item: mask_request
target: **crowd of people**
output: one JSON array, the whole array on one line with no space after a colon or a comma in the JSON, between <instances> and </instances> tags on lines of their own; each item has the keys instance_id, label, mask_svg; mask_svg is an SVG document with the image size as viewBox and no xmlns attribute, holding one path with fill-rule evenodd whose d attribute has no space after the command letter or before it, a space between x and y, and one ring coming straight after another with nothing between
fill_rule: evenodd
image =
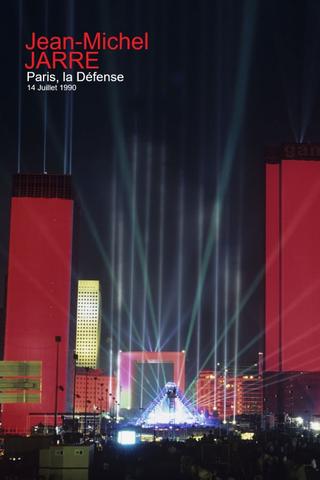
<instances>
[{"instance_id":1,"label":"crowd of people","mask_svg":"<svg viewBox=\"0 0 320 480\"><path fill-rule=\"evenodd\" d=\"M260 432L246 436L251 440L245 440L239 433L213 429L181 441L177 438L163 438L155 437L152 442L143 442L130 446L119 445L116 441L101 439L93 444L91 442L92 458L91 465L88 471L88 480L278 480L309 480L320 479L320 436L308 430L297 430ZM18 462L13 463L5 460L5 455L0 462L0 478L8 480L42 480L46 477L41 477L38 466L39 451L33 451ZM80 480L77 473L73 480Z\"/></svg>"},{"instance_id":2,"label":"crowd of people","mask_svg":"<svg viewBox=\"0 0 320 480\"><path fill-rule=\"evenodd\" d=\"M148 444L142 444L131 447L121 447L111 444L106 444L101 452L97 453L94 468L93 478L101 479L132 480L162 479L189 480L195 479L208 480L307 480L320 479L320 437L315 435L308 431L292 432L263 432L256 434L252 440L242 440L240 436L232 434L227 435L213 430L206 433L200 440L190 437L185 443L168 439Z\"/></svg>"}]
</instances>

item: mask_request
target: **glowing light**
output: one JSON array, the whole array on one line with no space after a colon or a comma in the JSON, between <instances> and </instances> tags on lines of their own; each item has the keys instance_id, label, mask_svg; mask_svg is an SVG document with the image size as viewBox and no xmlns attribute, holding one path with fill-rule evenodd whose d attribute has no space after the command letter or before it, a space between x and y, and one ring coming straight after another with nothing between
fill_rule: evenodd
<instances>
[{"instance_id":1,"label":"glowing light","mask_svg":"<svg viewBox=\"0 0 320 480\"><path fill-rule=\"evenodd\" d=\"M163 298L163 252L164 248L165 208L165 204L166 182L165 173L166 151L164 145L162 149L160 187L159 218L159 240L158 263L158 295L157 318L157 339L156 350L160 350L161 344L161 339L162 333L161 328L161 324L163 305L162 306ZM158 384L159 382L159 372L158 374Z\"/></svg>"},{"instance_id":2,"label":"glowing light","mask_svg":"<svg viewBox=\"0 0 320 480\"><path fill-rule=\"evenodd\" d=\"M201 184L199 189L198 206L198 268L198 284L201 285L201 275L203 247L203 227L204 217L203 194L203 188ZM200 365L201 339L201 324L202 320L201 303L202 295L203 291L202 288L199 292L199 308L197 309L196 324L196 376L199 377Z\"/></svg>"},{"instance_id":3,"label":"glowing light","mask_svg":"<svg viewBox=\"0 0 320 480\"><path fill-rule=\"evenodd\" d=\"M153 434L149 434L145 433L147 434L141 434L140 440L142 441L140 442L153 442L154 438L154 435ZM158 438L157 439L158 441Z\"/></svg>"},{"instance_id":4,"label":"glowing light","mask_svg":"<svg viewBox=\"0 0 320 480\"><path fill-rule=\"evenodd\" d=\"M119 444L124 445L134 445L136 442L136 435L135 431L124 430L118 432L117 440Z\"/></svg>"},{"instance_id":5,"label":"glowing light","mask_svg":"<svg viewBox=\"0 0 320 480\"><path fill-rule=\"evenodd\" d=\"M193 330L196 319L198 309L201 306L199 301L208 269L209 262L216 237L217 232L215 227L216 215L218 214L229 183L232 169L232 165L235 157L238 140L240 138L242 119L244 113L248 88L248 77L250 69L250 62L252 55L254 28L256 17L256 5L254 2L249 15L244 17L244 21L240 46L240 56L239 67L235 84L234 97L234 106L233 115L228 132L225 149L223 156L223 169L220 176L220 180L217 195L217 200L212 210L209 230L205 244L201 270L201 281L198 285L192 310L186 342L186 348L188 349L193 334Z\"/></svg>"},{"instance_id":6,"label":"glowing light","mask_svg":"<svg viewBox=\"0 0 320 480\"><path fill-rule=\"evenodd\" d=\"M254 432L244 432L242 433L241 434L241 440L243 440L250 441L254 439Z\"/></svg>"},{"instance_id":7,"label":"glowing light","mask_svg":"<svg viewBox=\"0 0 320 480\"><path fill-rule=\"evenodd\" d=\"M150 200L151 196L152 158L152 145L153 144L149 143L147 153L147 164L146 187L146 199L145 203L146 207L145 212L144 245L145 251L145 268L143 278L143 292L142 315L142 340L141 345L143 352L146 348L146 333L147 311L148 275L149 267L148 263L149 259L149 249L150 227ZM144 407L143 406L144 376L144 362L142 362L141 378L140 393L140 408Z\"/></svg>"},{"instance_id":8,"label":"glowing light","mask_svg":"<svg viewBox=\"0 0 320 480\"><path fill-rule=\"evenodd\" d=\"M237 383L238 369L238 361L239 339L240 304L241 288L241 258L240 249L239 247L237 258L237 271L235 279L236 296L236 300L235 329L234 352L234 384L233 399L233 403L235 407L233 411L233 421L235 424L236 417L237 393L238 387ZM241 227L239 227L239 235L238 233L239 241L239 245L241 241Z\"/></svg>"},{"instance_id":9,"label":"glowing light","mask_svg":"<svg viewBox=\"0 0 320 480\"><path fill-rule=\"evenodd\" d=\"M228 355L228 322L229 288L229 259L227 254L225 258L224 273L225 276L224 281L224 345L223 349L224 353L224 381L223 404L223 420L226 421L227 411L227 375L228 371L227 367Z\"/></svg>"},{"instance_id":10,"label":"glowing light","mask_svg":"<svg viewBox=\"0 0 320 480\"><path fill-rule=\"evenodd\" d=\"M217 209L217 213L215 219L216 236L216 240L214 256L214 340L214 359L215 371L220 363L217 363L218 341L218 323L219 301L219 263L220 229L220 210L218 200L217 201L218 206ZM217 375L215 375L214 380L214 410L217 410Z\"/></svg>"},{"instance_id":11,"label":"glowing light","mask_svg":"<svg viewBox=\"0 0 320 480\"><path fill-rule=\"evenodd\" d=\"M293 419L298 426L299 426L303 425L304 421L302 417L297 417Z\"/></svg>"},{"instance_id":12,"label":"glowing light","mask_svg":"<svg viewBox=\"0 0 320 480\"><path fill-rule=\"evenodd\" d=\"M318 421L313 421L311 422L310 423L310 428L315 431L320 431L320 422Z\"/></svg>"},{"instance_id":13,"label":"glowing light","mask_svg":"<svg viewBox=\"0 0 320 480\"><path fill-rule=\"evenodd\" d=\"M144 426L167 425L192 425L200 422L196 413L192 412L188 403L174 383L168 382L155 401L151 403L136 424Z\"/></svg>"},{"instance_id":14,"label":"glowing light","mask_svg":"<svg viewBox=\"0 0 320 480\"><path fill-rule=\"evenodd\" d=\"M121 217L118 224L118 246L119 244L118 252L118 256L117 263L118 261L117 270L118 283L117 288L117 300L118 316L117 320L118 326L118 342L120 342L121 334L121 314L123 299L123 222Z\"/></svg>"},{"instance_id":15,"label":"glowing light","mask_svg":"<svg viewBox=\"0 0 320 480\"><path fill-rule=\"evenodd\" d=\"M133 154L134 158L133 171L133 183L131 195L131 203L132 207L131 216L131 230L130 265L130 287L129 310L129 351L133 350L132 349L132 342L133 320L133 312L134 290L135 268L135 251L134 247L135 243L135 230L137 221L136 220L136 194L137 164L138 148L137 133L134 137ZM130 368L129 376L131 376L131 363ZM130 401L131 404L131 398Z\"/></svg>"},{"instance_id":16,"label":"glowing light","mask_svg":"<svg viewBox=\"0 0 320 480\"><path fill-rule=\"evenodd\" d=\"M181 336L182 314L182 290L183 282L184 250L184 186L183 177L182 175L180 180L179 199L179 213L178 236L178 281L177 304L177 351L179 351L181 347ZM183 349L181 353L186 353Z\"/></svg>"},{"instance_id":17,"label":"glowing light","mask_svg":"<svg viewBox=\"0 0 320 480\"><path fill-rule=\"evenodd\" d=\"M78 280L77 318L76 351L78 356L77 365L83 367L97 368L98 362L98 355L100 342L101 320L101 306L100 285L99 281L89 280Z\"/></svg>"}]
</instances>

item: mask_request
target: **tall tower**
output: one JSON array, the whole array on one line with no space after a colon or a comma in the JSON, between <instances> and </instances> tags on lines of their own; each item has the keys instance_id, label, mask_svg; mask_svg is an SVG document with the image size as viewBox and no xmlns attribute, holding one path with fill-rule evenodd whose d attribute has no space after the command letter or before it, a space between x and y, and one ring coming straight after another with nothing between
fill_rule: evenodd
<instances>
[{"instance_id":1,"label":"tall tower","mask_svg":"<svg viewBox=\"0 0 320 480\"><path fill-rule=\"evenodd\" d=\"M302 400L305 410L320 409L320 391L316 394L315 389L309 390L317 377L320 386L320 358L319 351L320 329L320 226L319 218L320 206L320 145L300 144L283 145L266 165L266 298L265 371L274 376L266 384L277 385L278 390L273 396L281 400L282 404L279 408L282 412L294 409L297 414L298 399ZM313 398L313 406L307 406L308 397ZM317 407L314 401L317 397Z\"/></svg>"},{"instance_id":2,"label":"tall tower","mask_svg":"<svg viewBox=\"0 0 320 480\"><path fill-rule=\"evenodd\" d=\"M101 328L101 298L100 285L99 281L93 280L78 280L77 314L76 347L76 352L78 356L77 366L82 367L97 368L98 366Z\"/></svg>"},{"instance_id":3,"label":"tall tower","mask_svg":"<svg viewBox=\"0 0 320 480\"><path fill-rule=\"evenodd\" d=\"M14 176L11 206L7 298L4 352L4 359L18 361L40 361L42 374L40 403L22 403L8 404L4 406L3 424L6 431L25 433L32 425L44 420L44 414L54 412L55 406L59 412L66 410L67 382L67 372L69 336L70 296L72 248L73 210L73 202L71 194L71 177L66 175L33 175L19 174ZM32 413L38 413L39 417L28 415ZM56 377L59 382L56 390ZM57 390L57 406L55 403Z\"/></svg>"}]
</instances>

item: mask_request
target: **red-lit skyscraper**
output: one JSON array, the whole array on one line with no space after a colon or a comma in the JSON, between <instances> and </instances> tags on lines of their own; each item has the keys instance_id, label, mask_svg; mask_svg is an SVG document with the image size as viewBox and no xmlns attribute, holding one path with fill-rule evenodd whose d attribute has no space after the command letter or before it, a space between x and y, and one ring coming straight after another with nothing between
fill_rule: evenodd
<instances>
[{"instance_id":1,"label":"red-lit skyscraper","mask_svg":"<svg viewBox=\"0 0 320 480\"><path fill-rule=\"evenodd\" d=\"M67 379L67 369L69 345L70 290L71 274L73 215L73 203L71 195L71 176L61 175L21 175L14 176L13 194L11 212L8 276L4 360L42 361L41 403L24 403L8 404L4 406L3 424L6 431L25 433L31 425L44 420L43 413L52 413L55 409L57 350L58 347L58 382L57 409L60 413L66 409ZM29 412L43 414L38 417L29 416ZM55 342L56 337L62 337L59 345Z\"/></svg>"},{"instance_id":2,"label":"red-lit skyscraper","mask_svg":"<svg viewBox=\"0 0 320 480\"><path fill-rule=\"evenodd\" d=\"M276 384L286 384L285 374L290 374L291 393L295 391L295 378L303 372L306 377L306 386L311 377L320 372L320 353L319 349L320 329L320 226L319 218L320 206L320 145L290 144L282 147L266 165L266 300L265 369L269 385L276 385L282 396L282 411L286 410L289 403L282 395L285 389ZM279 391L273 395L269 392L269 397L279 397ZM311 408L318 411L318 405Z\"/></svg>"}]
</instances>

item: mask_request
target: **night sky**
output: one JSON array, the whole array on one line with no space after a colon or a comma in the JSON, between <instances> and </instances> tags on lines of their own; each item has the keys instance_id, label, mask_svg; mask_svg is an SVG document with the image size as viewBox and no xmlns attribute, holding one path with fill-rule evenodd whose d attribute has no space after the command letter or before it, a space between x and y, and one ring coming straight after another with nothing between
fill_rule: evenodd
<instances>
[{"instance_id":1,"label":"night sky","mask_svg":"<svg viewBox=\"0 0 320 480\"><path fill-rule=\"evenodd\" d=\"M234 359L236 322L239 330L239 365L256 363L258 351L263 351L265 196L264 147L269 144L292 142L319 142L320 6L318 1L171 0L63 1L26 1L22 3L21 31L19 27L19 1L2 4L1 146L0 209L0 302L4 306L8 240L11 176L16 170L19 155L22 173L42 173L44 159L47 173L72 172L76 203L74 278L101 280L103 302L103 324L102 345L105 359L111 344L115 348L152 349L174 350L186 348L189 379L202 367L213 368L214 360L223 361L225 353L231 366ZM147 52L101 52L101 72L125 74L125 83L116 85L79 84L76 93L27 93L23 59L19 60L19 47L29 40L32 31L50 35L80 35L83 31L136 34L149 33L151 46ZM214 355L215 321L217 326L216 337L221 340ZM130 319L134 335L129 339Z\"/></svg>"}]
</instances>

